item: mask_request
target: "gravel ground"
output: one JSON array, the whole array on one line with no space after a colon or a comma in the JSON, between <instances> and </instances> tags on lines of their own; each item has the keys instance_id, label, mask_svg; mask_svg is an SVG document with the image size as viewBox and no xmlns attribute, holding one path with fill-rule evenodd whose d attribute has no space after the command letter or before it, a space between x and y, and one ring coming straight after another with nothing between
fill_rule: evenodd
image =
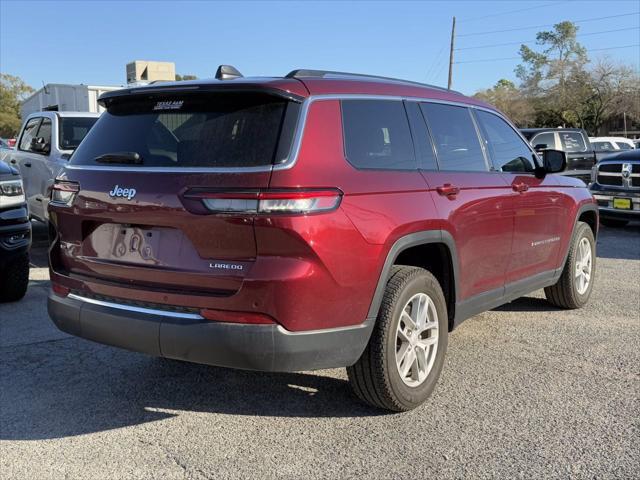
<instances>
[{"instance_id":1,"label":"gravel ground","mask_svg":"<svg viewBox=\"0 0 640 480\"><path fill-rule=\"evenodd\" d=\"M639 478L640 470L640 226L636 224L621 230L603 228L598 243L598 279L589 305L581 311L559 311L545 302L541 291L467 321L451 335L446 365L434 396L424 406L407 414L385 414L360 404L351 393L343 369L280 375L243 372L156 359L72 338L58 331L47 317L45 302L49 279L45 268L32 268L30 289L24 301L0 306L0 475L1 479L138 479L311 478ZM36 267L45 261L45 233L39 227L33 257Z\"/></svg>"}]
</instances>

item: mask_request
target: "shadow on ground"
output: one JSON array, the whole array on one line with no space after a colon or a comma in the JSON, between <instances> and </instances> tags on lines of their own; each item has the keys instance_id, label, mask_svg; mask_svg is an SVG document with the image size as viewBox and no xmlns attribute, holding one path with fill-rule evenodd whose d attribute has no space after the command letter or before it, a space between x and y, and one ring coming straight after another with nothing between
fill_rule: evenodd
<instances>
[{"instance_id":1,"label":"shadow on ground","mask_svg":"<svg viewBox=\"0 0 640 480\"><path fill-rule=\"evenodd\" d=\"M267 373L232 370L149 357L94 344L76 338L63 338L29 346L28 350L11 354L13 362L1 365L3 386L0 395L0 440L21 440L52 439L108 430L171 418L183 411L252 416L298 417L354 417L380 415L385 413L368 407L358 401L345 380L311 373Z\"/></svg>"}]
</instances>

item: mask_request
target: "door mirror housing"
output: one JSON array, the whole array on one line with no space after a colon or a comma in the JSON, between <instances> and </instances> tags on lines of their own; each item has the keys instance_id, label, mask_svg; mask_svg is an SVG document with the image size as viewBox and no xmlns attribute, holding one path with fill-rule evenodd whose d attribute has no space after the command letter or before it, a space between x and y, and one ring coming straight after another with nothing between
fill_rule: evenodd
<instances>
[{"instance_id":1,"label":"door mirror housing","mask_svg":"<svg viewBox=\"0 0 640 480\"><path fill-rule=\"evenodd\" d=\"M547 149L548 145L546 144L537 144L534 146L534 150L535 150L538 152L542 151L546 149Z\"/></svg>"},{"instance_id":2,"label":"door mirror housing","mask_svg":"<svg viewBox=\"0 0 640 480\"><path fill-rule=\"evenodd\" d=\"M550 149L546 149L541 152L544 166L536 168L536 176L539 178L543 178L546 174L553 173L558 173L564 171L567 165L567 160L566 153L562 151Z\"/></svg>"}]
</instances>

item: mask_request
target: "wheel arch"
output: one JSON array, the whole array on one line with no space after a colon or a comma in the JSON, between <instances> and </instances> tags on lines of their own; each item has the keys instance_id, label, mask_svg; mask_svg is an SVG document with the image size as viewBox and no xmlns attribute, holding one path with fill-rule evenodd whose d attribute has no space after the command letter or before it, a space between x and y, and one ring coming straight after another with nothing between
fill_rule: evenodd
<instances>
[{"instance_id":1,"label":"wheel arch","mask_svg":"<svg viewBox=\"0 0 640 480\"><path fill-rule=\"evenodd\" d=\"M447 304L449 330L453 329L458 289L458 258L455 242L450 233L444 230L430 230L411 233L400 238L394 242L387 254L374 294L367 317L373 320L377 317L387 283L393 266L398 265L416 266L429 270L438 280L443 290Z\"/></svg>"}]
</instances>

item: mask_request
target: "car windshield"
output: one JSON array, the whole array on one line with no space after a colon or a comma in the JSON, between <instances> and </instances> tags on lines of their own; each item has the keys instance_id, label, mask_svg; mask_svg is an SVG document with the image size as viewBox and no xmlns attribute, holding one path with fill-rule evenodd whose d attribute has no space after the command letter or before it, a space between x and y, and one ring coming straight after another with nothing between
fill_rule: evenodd
<instances>
[{"instance_id":1,"label":"car windshield","mask_svg":"<svg viewBox=\"0 0 640 480\"><path fill-rule=\"evenodd\" d=\"M276 154L282 136L281 132L289 102L282 98L261 93L245 93L241 94L235 93L217 93L165 96L132 97L117 99L108 108L72 158L71 163L77 165L94 165L109 159L110 163L124 163L113 160L123 152L135 152L139 159L134 162L126 161L132 167L202 167L225 168L266 166L274 163Z\"/></svg>"},{"instance_id":2,"label":"car windshield","mask_svg":"<svg viewBox=\"0 0 640 480\"><path fill-rule=\"evenodd\" d=\"M60 117L59 126L59 148L62 150L75 150L98 119L94 117Z\"/></svg>"}]
</instances>

